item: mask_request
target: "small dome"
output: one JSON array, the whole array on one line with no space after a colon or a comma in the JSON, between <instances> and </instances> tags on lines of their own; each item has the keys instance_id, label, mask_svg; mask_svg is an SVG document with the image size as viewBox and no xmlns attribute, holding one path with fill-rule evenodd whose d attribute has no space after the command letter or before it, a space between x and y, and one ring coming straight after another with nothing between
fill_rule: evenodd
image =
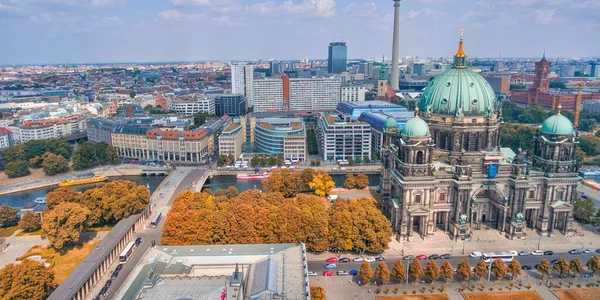
<instances>
[{"instance_id":1,"label":"small dome","mask_svg":"<svg viewBox=\"0 0 600 300\"><path fill-rule=\"evenodd\" d=\"M415 116L415 117L406 122L406 123L402 132L402 134L407 136L410 137L429 137L430 133L428 125L424 120L417 116Z\"/></svg>"},{"instance_id":2,"label":"small dome","mask_svg":"<svg viewBox=\"0 0 600 300\"><path fill-rule=\"evenodd\" d=\"M573 135L574 131L572 122L566 117L560 114L560 112L548 118L543 122L541 130L544 133L559 135Z\"/></svg>"},{"instance_id":3,"label":"small dome","mask_svg":"<svg viewBox=\"0 0 600 300\"><path fill-rule=\"evenodd\" d=\"M398 128L398 124L395 118L394 118L390 116L390 117L387 118L384 124L384 129L388 129L388 130L392 129L396 129Z\"/></svg>"}]
</instances>

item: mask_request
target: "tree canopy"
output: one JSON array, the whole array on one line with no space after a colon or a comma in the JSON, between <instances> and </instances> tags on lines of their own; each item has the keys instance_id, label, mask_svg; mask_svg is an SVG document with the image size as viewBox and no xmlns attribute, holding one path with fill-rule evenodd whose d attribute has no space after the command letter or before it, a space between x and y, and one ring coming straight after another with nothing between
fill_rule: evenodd
<instances>
[{"instance_id":1,"label":"tree canopy","mask_svg":"<svg viewBox=\"0 0 600 300\"><path fill-rule=\"evenodd\" d=\"M37 300L46 299L54 290L57 286L54 279L54 273L46 268L43 263L38 262L26 259L17 265L11 263L0 270L0 299L27 300Z\"/></svg>"},{"instance_id":2,"label":"tree canopy","mask_svg":"<svg viewBox=\"0 0 600 300\"><path fill-rule=\"evenodd\" d=\"M29 165L27 161L18 160L16 161L11 161L6 164L4 171L6 175L10 178L14 178L19 177L26 176L30 174Z\"/></svg>"},{"instance_id":3,"label":"tree canopy","mask_svg":"<svg viewBox=\"0 0 600 300\"><path fill-rule=\"evenodd\" d=\"M75 243L79 240L80 233L84 231L87 227L87 218L90 213L90 210L83 206L76 203L64 202L57 205L52 209L46 212L44 215L42 226L44 237L48 239L50 243L50 246L56 249L61 249Z\"/></svg>"},{"instance_id":4,"label":"tree canopy","mask_svg":"<svg viewBox=\"0 0 600 300\"><path fill-rule=\"evenodd\" d=\"M42 157L42 162L41 166L43 167L44 172L48 175L53 175L69 171L68 160L61 155L57 155L49 152L46 152Z\"/></svg>"},{"instance_id":5,"label":"tree canopy","mask_svg":"<svg viewBox=\"0 0 600 300\"><path fill-rule=\"evenodd\" d=\"M312 181L308 185L315 190L315 194L322 197L326 195L335 187L335 183L329 174L321 170L314 174Z\"/></svg>"},{"instance_id":6,"label":"tree canopy","mask_svg":"<svg viewBox=\"0 0 600 300\"><path fill-rule=\"evenodd\" d=\"M41 220L39 215L34 213L31 211L26 211L21 218L19 222L19 228L26 232L32 232L40 229L41 227Z\"/></svg>"},{"instance_id":7,"label":"tree canopy","mask_svg":"<svg viewBox=\"0 0 600 300\"><path fill-rule=\"evenodd\" d=\"M370 263L363 261L360 268L358 273L358 277L362 283L363 284L367 284L373 277L373 272Z\"/></svg>"},{"instance_id":8,"label":"tree canopy","mask_svg":"<svg viewBox=\"0 0 600 300\"><path fill-rule=\"evenodd\" d=\"M0 207L0 227L7 227L15 225L17 222L17 209L11 207L6 204L2 204Z\"/></svg>"}]
</instances>

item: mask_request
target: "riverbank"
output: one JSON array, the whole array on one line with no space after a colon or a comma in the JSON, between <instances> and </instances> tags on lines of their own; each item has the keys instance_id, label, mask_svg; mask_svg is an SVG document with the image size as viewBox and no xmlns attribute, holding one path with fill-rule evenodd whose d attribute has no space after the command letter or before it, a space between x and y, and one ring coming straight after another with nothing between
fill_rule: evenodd
<instances>
[{"instance_id":1,"label":"riverbank","mask_svg":"<svg viewBox=\"0 0 600 300\"><path fill-rule=\"evenodd\" d=\"M308 168L316 170L321 170L326 172L330 174L356 174L360 173L367 174L377 174L381 173L382 168L381 164L371 164L347 166L340 167L339 165L335 164L327 164L319 166L297 165L293 165L294 170L302 170ZM242 173L252 173L256 171L253 167L243 168L234 168L220 167L211 171L213 176L224 175L236 175ZM275 169L271 167L263 167L258 170L258 173L269 172Z\"/></svg>"}]
</instances>

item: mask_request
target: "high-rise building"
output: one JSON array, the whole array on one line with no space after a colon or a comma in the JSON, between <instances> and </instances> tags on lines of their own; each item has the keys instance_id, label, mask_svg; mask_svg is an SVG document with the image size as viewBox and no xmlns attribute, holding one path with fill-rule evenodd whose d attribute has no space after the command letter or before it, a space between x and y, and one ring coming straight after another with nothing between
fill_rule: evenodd
<instances>
[{"instance_id":1,"label":"high-rise building","mask_svg":"<svg viewBox=\"0 0 600 300\"><path fill-rule=\"evenodd\" d=\"M271 75L275 75L282 74L284 70L284 66L282 62L278 61L271 61L270 64Z\"/></svg>"},{"instance_id":2,"label":"high-rise building","mask_svg":"<svg viewBox=\"0 0 600 300\"><path fill-rule=\"evenodd\" d=\"M591 66L590 71L590 76L593 77L600 77L600 61L595 61L597 62L591 62L590 65Z\"/></svg>"},{"instance_id":3,"label":"high-rise building","mask_svg":"<svg viewBox=\"0 0 600 300\"><path fill-rule=\"evenodd\" d=\"M339 116L339 114L320 113L317 124L318 130L318 142L323 154L323 159L327 161L347 160L351 158L355 160L358 158L363 159L371 157L371 126L367 123L353 120L348 116Z\"/></svg>"},{"instance_id":4,"label":"high-rise building","mask_svg":"<svg viewBox=\"0 0 600 300\"><path fill-rule=\"evenodd\" d=\"M365 74L366 77L372 78L373 74L374 63L372 62L361 62L360 64L359 62L358 73Z\"/></svg>"},{"instance_id":5,"label":"high-rise building","mask_svg":"<svg viewBox=\"0 0 600 300\"><path fill-rule=\"evenodd\" d=\"M340 101L341 97L341 82L340 78L291 78L284 76L280 79L261 79L254 82L255 103L254 112L281 111L299 111L322 110L333 110Z\"/></svg>"},{"instance_id":6,"label":"high-rise building","mask_svg":"<svg viewBox=\"0 0 600 300\"><path fill-rule=\"evenodd\" d=\"M238 63L231 65L231 71L232 93L235 94L240 94L246 96L248 108L253 106L253 87L254 69L253 65L249 65L243 62Z\"/></svg>"},{"instance_id":7,"label":"high-rise building","mask_svg":"<svg viewBox=\"0 0 600 300\"><path fill-rule=\"evenodd\" d=\"M233 117L243 115L246 113L246 96L239 94L223 94L215 96L215 111L216 115L220 117L226 115Z\"/></svg>"},{"instance_id":8,"label":"high-rise building","mask_svg":"<svg viewBox=\"0 0 600 300\"><path fill-rule=\"evenodd\" d=\"M426 64L422 63L417 63L413 64L413 74L416 75L422 75L426 73Z\"/></svg>"},{"instance_id":9,"label":"high-rise building","mask_svg":"<svg viewBox=\"0 0 600 300\"><path fill-rule=\"evenodd\" d=\"M562 65L560 71L560 77L574 77L575 73L575 66L571 65Z\"/></svg>"},{"instance_id":10,"label":"high-rise building","mask_svg":"<svg viewBox=\"0 0 600 300\"><path fill-rule=\"evenodd\" d=\"M284 107L283 94L283 81L280 79L262 79L254 81L254 111L257 112L278 111L282 111Z\"/></svg>"},{"instance_id":11,"label":"high-rise building","mask_svg":"<svg viewBox=\"0 0 600 300\"><path fill-rule=\"evenodd\" d=\"M328 73L334 74L343 72L347 70L347 48L345 42L332 42L329 44L328 55Z\"/></svg>"}]
</instances>

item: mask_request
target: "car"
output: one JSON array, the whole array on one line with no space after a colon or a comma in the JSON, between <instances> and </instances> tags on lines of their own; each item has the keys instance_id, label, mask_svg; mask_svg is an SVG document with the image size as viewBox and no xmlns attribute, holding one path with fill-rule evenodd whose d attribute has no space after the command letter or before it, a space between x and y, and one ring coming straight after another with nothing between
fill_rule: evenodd
<instances>
[{"instance_id":1,"label":"car","mask_svg":"<svg viewBox=\"0 0 600 300\"><path fill-rule=\"evenodd\" d=\"M600 253L600 248L595 251L598 253Z\"/></svg>"},{"instance_id":2,"label":"car","mask_svg":"<svg viewBox=\"0 0 600 300\"><path fill-rule=\"evenodd\" d=\"M329 257L331 258L327 258L326 261L327 262L338 262L338 258L336 257Z\"/></svg>"},{"instance_id":3,"label":"car","mask_svg":"<svg viewBox=\"0 0 600 300\"><path fill-rule=\"evenodd\" d=\"M101 299L101 295L97 295L93 297L92 300L100 300Z\"/></svg>"},{"instance_id":4,"label":"car","mask_svg":"<svg viewBox=\"0 0 600 300\"><path fill-rule=\"evenodd\" d=\"M318 274L316 272L312 271L308 271L308 276L317 276Z\"/></svg>"},{"instance_id":5,"label":"car","mask_svg":"<svg viewBox=\"0 0 600 300\"><path fill-rule=\"evenodd\" d=\"M385 261L385 258L382 256L378 256L380 257L376 257L376 261Z\"/></svg>"},{"instance_id":6,"label":"car","mask_svg":"<svg viewBox=\"0 0 600 300\"><path fill-rule=\"evenodd\" d=\"M326 269L333 269L337 267L336 264L331 263L329 264L325 264L324 267Z\"/></svg>"},{"instance_id":7,"label":"car","mask_svg":"<svg viewBox=\"0 0 600 300\"><path fill-rule=\"evenodd\" d=\"M414 256L412 255L407 255L403 257L403 260L413 260L414 258Z\"/></svg>"},{"instance_id":8,"label":"car","mask_svg":"<svg viewBox=\"0 0 600 300\"><path fill-rule=\"evenodd\" d=\"M107 295L108 288L107 287L103 287L100 292L100 295L106 297Z\"/></svg>"},{"instance_id":9,"label":"car","mask_svg":"<svg viewBox=\"0 0 600 300\"><path fill-rule=\"evenodd\" d=\"M527 256L531 255L531 252L529 251L521 251L519 254L519 256Z\"/></svg>"},{"instance_id":10,"label":"car","mask_svg":"<svg viewBox=\"0 0 600 300\"><path fill-rule=\"evenodd\" d=\"M349 272L350 275L358 275L358 271L354 269L351 269Z\"/></svg>"},{"instance_id":11,"label":"car","mask_svg":"<svg viewBox=\"0 0 600 300\"><path fill-rule=\"evenodd\" d=\"M450 254L444 254L439 257L442 259L452 259L452 255Z\"/></svg>"},{"instance_id":12,"label":"car","mask_svg":"<svg viewBox=\"0 0 600 300\"><path fill-rule=\"evenodd\" d=\"M595 250L590 248L586 249L583 251L583 253L588 254L594 253Z\"/></svg>"},{"instance_id":13,"label":"car","mask_svg":"<svg viewBox=\"0 0 600 300\"><path fill-rule=\"evenodd\" d=\"M553 255L554 255L554 252L550 250L547 250L546 252L545 250L543 254L548 256Z\"/></svg>"},{"instance_id":14,"label":"car","mask_svg":"<svg viewBox=\"0 0 600 300\"><path fill-rule=\"evenodd\" d=\"M433 254L429 256L428 259L432 260L430 259L436 260L440 258L440 255L436 254Z\"/></svg>"},{"instance_id":15,"label":"car","mask_svg":"<svg viewBox=\"0 0 600 300\"><path fill-rule=\"evenodd\" d=\"M135 243L136 246L138 246L142 243L142 239L143 238L140 237L136 238Z\"/></svg>"},{"instance_id":16,"label":"car","mask_svg":"<svg viewBox=\"0 0 600 300\"><path fill-rule=\"evenodd\" d=\"M111 283L112 285L112 279L108 279L105 284L105 288L106 286L107 288L110 287Z\"/></svg>"},{"instance_id":17,"label":"car","mask_svg":"<svg viewBox=\"0 0 600 300\"><path fill-rule=\"evenodd\" d=\"M122 269L123 265L124 264L119 264L118 266L117 264L116 271L120 271Z\"/></svg>"},{"instance_id":18,"label":"car","mask_svg":"<svg viewBox=\"0 0 600 300\"><path fill-rule=\"evenodd\" d=\"M480 252L471 252L469 255L469 257L474 258L479 258L483 256L484 255Z\"/></svg>"},{"instance_id":19,"label":"car","mask_svg":"<svg viewBox=\"0 0 600 300\"><path fill-rule=\"evenodd\" d=\"M551 261L550 264L553 265L557 264L559 260L557 259L555 259Z\"/></svg>"},{"instance_id":20,"label":"car","mask_svg":"<svg viewBox=\"0 0 600 300\"><path fill-rule=\"evenodd\" d=\"M515 250L510 250L508 251L511 255L515 256L518 256L519 253Z\"/></svg>"},{"instance_id":21,"label":"car","mask_svg":"<svg viewBox=\"0 0 600 300\"><path fill-rule=\"evenodd\" d=\"M119 272L120 271L116 270L112 273L111 278L112 279L118 278L117 277L119 273Z\"/></svg>"},{"instance_id":22,"label":"car","mask_svg":"<svg viewBox=\"0 0 600 300\"><path fill-rule=\"evenodd\" d=\"M334 272L332 271L324 271L323 274L323 276L329 277L327 276L333 276L334 274Z\"/></svg>"},{"instance_id":23,"label":"car","mask_svg":"<svg viewBox=\"0 0 600 300\"><path fill-rule=\"evenodd\" d=\"M351 262L350 261L350 259L345 257L340 259L339 258L338 262L345 263Z\"/></svg>"},{"instance_id":24,"label":"car","mask_svg":"<svg viewBox=\"0 0 600 300\"><path fill-rule=\"evenodd\" d=\"M351 275L347 272L342 270L338 270L340 271L337 271L337 275L340 276L342 276Z\"/></svg>"},{"instance_id":25,"label":"car","mask_svg":"<svg viewBox=\"0 0 600 300\"><path fill-rule=\"evenodd\" d=\"M365 260L361 257L357 257L352 260L355 262L361 262Z\"/></svg>"},{"instance_id":26,"label":"car","mask_svg":"<svg viewBox=\"0 0 600 300\"><path fill-rule=\"evenodd\" d=\"M536 256L540 256L544 254L544 251L540 250L535 250L531 252L531 255Z\"/></svg>"},{"instance_id":27,"label":"car","mask_svg":"<svg viewBox=\"0 0 600 300\"><path fill-rule=\"evenodd\" d=\"M427 258L428 257L424 254L420 254L422 255L418 255L416 258L419 260L426 260Z\"/></svg>"},{"instance_id":28,"label":"car","mask_svg":"<svg viewBox=\"0 0 600 300\"><path fill-rule=\"evenodd\" d=\"M584 275L583 273L583 278L587 278L586 279L591 277L591 274L589 273L585 273Z\"/></svg>"},{"instance_id":29,"label":"car","mask_svg":"<svg viewBox=\"0 0 600 300\"><path fill-rule=\"evenodd\" d=\"M569 251L568 252L568 253L574 255L580 254L583 252L579 249L573 249Z\"/></svg>"},{"instance_id":30,"label":"car","mask_svg":"<svg viewBox=\"0 0 600 300\"><path fill-rule=\"evenodd\" d=\"M528 265L522 265L522 270L532 270L532 266Z\"/></svg>"},{"instance_id":31,"label":"car","mask_svg":"<svg viewBox=\"0 0 600 300\"><path fill-rule=\"evenodd\" d=\"M582 198L587 199L588 199L588 196L582 195Z\"/></svg>"},{"instance_id":32,"label":"car","mask_svg":"<svg viewBox=\"0 0 600 300\"><path fill-rule=\"evenodd\" d=\"M364 259L365 261L371 263L369 262L374 262L376 261L374 257L368 257Z\"/></svg>"}]
</instances>

